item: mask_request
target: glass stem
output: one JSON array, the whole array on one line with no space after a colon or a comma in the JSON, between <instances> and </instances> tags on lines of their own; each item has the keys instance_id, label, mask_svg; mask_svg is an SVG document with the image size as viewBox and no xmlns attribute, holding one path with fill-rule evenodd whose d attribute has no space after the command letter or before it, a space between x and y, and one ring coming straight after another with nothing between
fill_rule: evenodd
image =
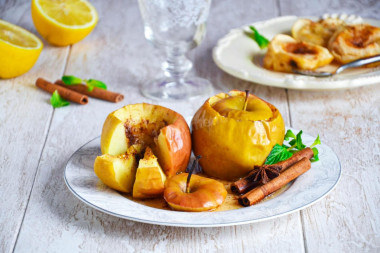
<instances>
[{"instance_id":1,"label":"glass stem","mask_svg":"<svg viewBox=\"0 0 380 253\"><path fill-rule=\"evenodd\" d=\"M173 80L176 85L184 84L184 80L187 74L190 70L192 68L192 64L191 61L186 58L185 54L176 50L171 50L167 52L167 57L166 61L162 64L162 69L163 69L166 76Z\"/></svg>"}]
</instances>

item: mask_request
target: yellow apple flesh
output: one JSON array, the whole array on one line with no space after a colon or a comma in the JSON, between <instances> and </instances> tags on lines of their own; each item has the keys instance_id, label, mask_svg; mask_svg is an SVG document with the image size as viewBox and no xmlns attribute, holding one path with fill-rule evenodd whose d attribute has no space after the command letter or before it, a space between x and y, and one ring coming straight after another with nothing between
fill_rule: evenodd
<instances>
[{"instance_id":1,"label":"yellow apple flesh","mask_svg":"<svg viewBox=\"0 0 380 253\"><path fill-rule=\"evenodd\" d=\"M137 169L135 182L133 186L133 198L137 198L141 199L152 198L162 196L165 186L166 177L161 167L158 162L157 158L149 147L147 147L144 156L144 158L140 159L138 168Z\"/></svg>"},{"instance_id":2,"label":"yellow apple flesh","mask_svg":"<svg viewBox=\"0 0 380 253\"><path fill-rule=\"evenodd\" d=\"M229 92L229 94L221 93L208 99L199 109L194 116L192 122L192 141L194 154L202 156L200 163L205 173L213 177L228 180L234 180L247 174L256 165L262 165L275 144L282 144L284 136L285 130L284 122L280 113L277 108L252 94L249 95L248 102L247 111L242 111L244 104L245 96L245 92L234 90Z\"/></svg>"},{"instance_id":3,"label":"yellow apple flesh","mask_svg":"<svg viewBox=\"0 0 380 253\"><path fill-rule=\"evenodd\" d=\"M191 149L191 138L189 128L183 117L177 112L161 106L143 103L139 104L134 104L125 106L109 114L103 126L101 138L101 150L103 154L119 155L124 153L131 144L140 144L145 147L150 146L158 157L158 160L167 176L171 176L186 169L190 157Z\"/></svg>"},{"instance_id":4,"label":"yellow apple flesh","mask_svg":"<svg viewBox=\"0 0 380 253\"><path fill-rule=\"evenodd\" d=\"M135 177L136 170L137 166L136 155L140 147L136 147L135 145L129 148L125 154L117 156L106 154L97 157L94 164L94 169L95 173L104 184L115 190L128 193L132 192L133 184Z\"/></svg>"},{"instance_id":5,"label":"yellow apple flesh","mask_svg":"<svg viewBox=\"0 0 380 253\"><path fill-rule=\"evenodd\" d=\"M172 209L180 211L198 212L202 211L213 210L222 204L227 196L227 192L223 184L213 179L203 177L196 175L191 176L189 187L190 187L190 192L186 194L186 184L188 173L182 173L172 177L167 180L164 195L166 201Z\"/></svg>"},{"instance_id":6,"label":"yellow apple flesh","mask_svg":"<svg viewBox=\"0 0 380 253\"><path fill-rule=\"evenodd\" d=\"M245 101L245 97L239 96L229 96L231 97L224 98L215 103L212 107L221 115L229 118L233 118L237 120L249 120L253 121L260 120L268 120L272 116L272 112L271 108L267 104L267 103L257 97L255 98L250 97L249 101L248 99L246 110L243 110Z\"/></svg>"}]
</instances>

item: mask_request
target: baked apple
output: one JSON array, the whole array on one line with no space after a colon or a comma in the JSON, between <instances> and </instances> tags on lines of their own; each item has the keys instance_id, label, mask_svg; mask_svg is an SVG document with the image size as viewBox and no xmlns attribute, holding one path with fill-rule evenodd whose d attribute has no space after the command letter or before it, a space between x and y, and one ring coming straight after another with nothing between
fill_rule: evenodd
<instances>
[{"instance_id":1,"label":"baked apple","mask_svg":"<svg viewBox=\"0 0 380 253\"><path fill-rule=\"evenodd\" d=\"M139 165L137 169L135 182L133 186L133 195L132 193L133 198L145 199L146 198L152 198L162 196L165 186L166 177L161 167L158 162L157 157L153 153L150 147L147 147L143 158L139 160Z\"/></svg>"},{"instance_id":2,"label":"baked apple","mask_svg":"<svg viewBox=\"0 0 380 253\"><path fill-rule=\"evenodd\" d=\"M326 48L317 45L302 41L297 41L293 38L287 35L281 34L277 34L272 40L269 44L267 52L264 58L264 67L272 70L284 72L292 72L292 69L313 70L319 67L329 64L334 58Z\"/></svg>"},{"instance_id":3,"label":"baked apple","mask_svg":"<svg viewBox=\"0 0 380 253\"><path fill-rule=\"evenodd\" d=\"M94 169L95 173L103 183L111 188L119 191L128 193L132 192L133 183L135 179L135 175L137 166L136 156L141 150L141 145L133 145L128 148L126 153L121 155L115 156L109 154L105 154L96 158L94 165Z\"/></svg>"},{"instance_id":4,"label":"baked apple","mask_svg":"<svg viewBox=\"0 0 380 253\"><path fill-rule=\"evenodd\" d=\"M151 147L158 158L159 162L167 176L171 176L177 173L185 170L189 160L191 151L191 138L189 128L184 118L178 113L170 109L158 105L154 105L143 103L125 106L109 114L104 123L101 136L101 150L103 154L118 155L125 153L130 145L136 144L140 144L144 147Z\"/></svg>"},{"instance_id":5,"label":"baked apple","mask_svg":"<svg viewBox=\"0 0 380 253\"><path fill-rule=\"evenodd\" d=\"M337 61L343 64L359 59L374 56L380 54L380 28L376 27L366 24L359 24L355 25L347 26L342 29L336 32L331 38L328 45L328 48L331 52Z\"/></svg>"},{"instance_id":6,"label":"baked apple","mask_svg":"<svg viewBox=\"0 0 380 253\"><path fill-rule=\"evenodd\" d=\"M252 170L254 165L262 165L275 144L282 144L285 131L284 121L280 113L276 107L252 94L248 95L246 107L244 111L246 94L241 91L233 90L228 93L221 93L210 98L201 106L194 116L192 122L192 141L194 154L203 156L200 163L205 173L213 177L228 180L233 180L242 177Z\"/></svg>"},{"instance_id":7,"label":"baked apple","mask_svg":"<svg viewBox=\"0 0 380 253\"><path fill-rule=\"evenodd\" d=\"M343 20L335 18L328 18L319 20L315 22L309 19L299 18L293 25L291 31L292 35L296 40L318 45L325 47L327 47L329 40L334 33L339 29L345 26L345 22Z\"/></svg>"},{"instance_id":8,"label":"baked apple","mask_svg":"<svg viewBox=\"0 0 380 253\"><path fill-rule=\"evenodd\" d=\"M186 185L188 173L182 173L172 177L167 180L164 194L164 198L171 208L175 210L182 211L197 212L211 210L216 208L222 204L227 196L227 192L223 184L213 179L203 177L196 175L192 175L189 184L189 192L186 192Z\"/></svg>"}]
</instances>

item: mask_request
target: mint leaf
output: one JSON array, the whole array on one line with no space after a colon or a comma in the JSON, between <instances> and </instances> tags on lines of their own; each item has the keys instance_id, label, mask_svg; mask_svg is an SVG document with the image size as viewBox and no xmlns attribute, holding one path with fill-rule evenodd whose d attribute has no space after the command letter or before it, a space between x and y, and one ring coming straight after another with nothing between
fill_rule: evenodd
<instances>
[{"instance_id":1,"label":"mint leaf","mask_svg":"<svg viewBox=\"0 0 380 253\"><path fill-rule=\"evenodd\" d=\"M316 139L310 147L311 148L319 144L321 144L321 143L320 139L319 134Z\"/></svg>"},{"instance_id":2,"label":"mint leaf","mask_svg":"<svg viewBox=\"0 0 380 253\"><path fill-rule=\"evenodd\" d=\"M94 88L95 87L102 89L107 89L107 85L104 83L98 80L93 79L92 79L85 80L86 83L88 87L88 90L91 92Z\"/></svg>"},{"instance_id":3,"label":"mint leaf","mask_svg":"<svg viewBox=\"0 0 380 253\"><path fill-rule=\"evenodd\" d=\"M319 155L318 157L319 152L317 148L313 147L312 150L314 154L312 161L314 162L315 161L319 161Z\"/></svg>"},{"instance_id":4,"label":"mint leaf","mask_svg":"<svg viewBox=\"0 0 380 253\"><path fill-rule=\"evenodd\" d=\"M288 130L287 131L284 138L285 140L289 140L289 138L290 138L296 139L296 136L290 129Z\"/></svg>"},{"instance_id":5,"label":"mint leaf","mask_svg":"<svg viewBox=\"0 0 380 253\"><path fill-rule=\"evenodd\" d=\"M67 85L71 85L80 84L84 81L83 80L77 77L73 76L62 76L62 81Z\"/></svg>"},{"instance_id":6,"label":"mint leaf","mask_svg":"<svg viewBox=\"0 0 380 253\"><path fill-rule=\"evenodd\" d=\"M251 38L255 40L258 45L259 45L260 49L263 49L267 47L270 41L263 36L252 26L248 27L253 31L253 34L250 35Z\"/></svg>"},{"instance_id":7,"label":"mint leaf","mask_svg":"<svg viewBox=\"0 0 380 253\"><path fill-rule=\"evenodd\" d=\"M302 130L297 134L296 139L296 148L299 150L301 150L305 148L307 146L302 143L302 139L301 134L302 136Z\"/></svg>"},{"instance_id":8,"label":"mint leaf","mask_svg":"<svg viewBox=\"0 0 380 253\"><path fill-rule=\"evenodd\" d=\"M55 90L52 95L50 100L51 104L54 108L57 108L69 105L70 103L64 99L60 96L57 90Z\"/></svg>"},{"instance_id":9,"label":"mint leaf","mask_svg":"<svg viewBox=\"0 0 380 253\"><path fill-rule=\"evenodd\" d=\"M278 144L276 144L271 151L265 162L265 164L274 164L281 161L285 160L291 157L292 155L292 153L290 152L284 147Z\"/></svg>"}]
</instances>

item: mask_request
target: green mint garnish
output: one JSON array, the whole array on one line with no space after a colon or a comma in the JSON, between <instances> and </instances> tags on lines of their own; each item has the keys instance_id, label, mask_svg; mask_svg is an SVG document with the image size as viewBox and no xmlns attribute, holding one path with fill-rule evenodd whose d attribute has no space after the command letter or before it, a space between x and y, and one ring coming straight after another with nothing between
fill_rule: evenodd
<instances>
[{"instance_id":1,"label":"green mint garnish","mask_svg":"<svg viewBox=\"0 0 380 253\"><path fill-rule=\"evenodd\" d=\"M89 80L85 80L86 84L88 87L88 91L90 91L91 92L94 88L95 87L102 89L107 89L107 85L104 83L98 80L92 79L87 79Z\"/></svg>"},{"instance_id":2,"label":"green mint garnish","mask_svg":"<svg viewBox=\"0 0 380 253\"><path fill-rule=\"evenodd\" d=\"M64 99L60 96L57 90L55 90L52 95L50 100L51 104L54 108L65 107L63 106L68 106L70 103Z\"/></svg>"},{"instance_id":3,"label":"green mint garnish","mask_svg":"<svg viewBox=\"0 0 380 253\"><path fill-rule=\"evenodd\" d=\"M287 159L292 156L292 154L298 151L302 150L306 148L306 146L302 141L302 130L297 133L297 135L296 135L290 130L288 130L285 135L284 139L287 140L290 146L288 146L284 144L282 145L276 144L271 151L267 158L265 162L265 164L273 164ZM322 143L320 142L319 134L313 143L310 147L314 154L314 158L313 156L312 161L318 161L319 159L318 155L319 153L318 149L315 146Z\"/></svg>"},{"instance_id":4,"label":"green mint garnish","mask_svg":"<svg viewBox=\"0 0 380 253\"><path fill-rule=\"evenodd\" d=\"M73 85L85 83L88 88L88 92L92 92L95 87L107 90L107 85L101 81L93 79L87 79L89 80L79 78L71 75L72 76L64 76L62 77L62 81L67 85Z\"/></svg>"},{"instance_id":5,"label":"green mint garnish","mask_svg":"<svg viewBox=\"0 0 380 253\"><path fill-rule=\"evenodd\" d=\"M292 153L287 150L287 148L282 146L278 144L276 144L271 151L265 162L265 164L274 164L281 161L285 160L291 157L292 155Z\"/></svg>"},{"instance_id":6,"label":"green mint garnish","mask_svg":"<svg viewBox=\"0 0 380 253\"><path fill-rule=\"evenodd\" d=\"M267 47L269 43L269 40L262 35L252 26L248 27L254 32L248 35L252 38L252 39L256 41L256 42L260 48L261 49L263 49Z\"/></svg>"},{"instance_id":7,"label":"green mint garnish","mask_svg":"<svg viewBox=\"0 0 380 253\"><path fill-rule=\"evenodd\" d=\"M80 84L84 81L83 80L77 77L70 75L72 76L62 76L62 81L67 85L73 85Z\"/></svg>"}]
</instances>

